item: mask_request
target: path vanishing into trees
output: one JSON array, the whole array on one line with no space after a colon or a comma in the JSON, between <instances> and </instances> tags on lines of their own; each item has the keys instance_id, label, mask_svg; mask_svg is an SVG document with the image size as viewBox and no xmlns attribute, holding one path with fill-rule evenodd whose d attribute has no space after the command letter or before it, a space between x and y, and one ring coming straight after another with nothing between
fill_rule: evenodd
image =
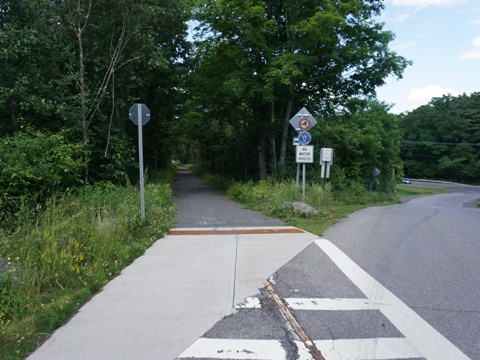
<instances>
[{"instance_id":1,"label":"path vanishing into trees","mask_svg":"<svg viewBox=\"0 0 480 360\"><path fill-rule=\"evenodd\" d=\"M211 187L189 169L184 167L179 166L174 185L174 195L176 206L176 228L209 228L232 227L250 227L281 226L285 224L282 221L268 217L258 212L246 209L239 204L231 200Z\"/></svg>"}]
</instances>

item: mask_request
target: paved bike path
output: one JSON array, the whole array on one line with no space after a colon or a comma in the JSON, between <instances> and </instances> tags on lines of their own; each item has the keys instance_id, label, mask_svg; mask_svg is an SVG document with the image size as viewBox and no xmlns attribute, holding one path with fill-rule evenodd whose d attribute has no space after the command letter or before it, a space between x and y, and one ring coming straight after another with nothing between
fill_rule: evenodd
<instances>
[{"instance_id":1,"label":"paved bike path","mask_svg":"<svg viewBox=\"0 0 480 360\"><path fill-rule=\"evenodd\" d=\"M47 341L27 359L33 360L80 359L174 359L178 356L223 317L234 312L234 305L241 302L244 298L256 293L262 285L262 280L268 277L316 239L315 235L284 225L279 221L245 209L215 191L186 169L180 169L175 184L175 198L177 206L177 228L164 238L159 240L116 278L110 282L65 325L57 330Z\"/></svg>"}]
</instances>

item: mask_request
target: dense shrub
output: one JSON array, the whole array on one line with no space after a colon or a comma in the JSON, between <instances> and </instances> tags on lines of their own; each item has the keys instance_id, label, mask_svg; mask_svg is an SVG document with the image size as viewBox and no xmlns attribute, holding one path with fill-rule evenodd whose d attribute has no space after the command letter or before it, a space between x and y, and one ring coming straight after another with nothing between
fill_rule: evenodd
<instances>
[{"instance_id":1,"label":"dense shrub","mask_svg":"<svg viewBox=\"0 0 480 360\"><path fill-rule=\"evenodd\" d=\"M14 135L0 138L0 221L4 220L8 213L17 212L24 202L33 203L42 202L57 192L65 189L77 183L78 175L82 167L80 159L78 145L68 143L62 134L47 134L39 132L25 131L27 132L19 132Z\"/></svg>"}]
</instances>

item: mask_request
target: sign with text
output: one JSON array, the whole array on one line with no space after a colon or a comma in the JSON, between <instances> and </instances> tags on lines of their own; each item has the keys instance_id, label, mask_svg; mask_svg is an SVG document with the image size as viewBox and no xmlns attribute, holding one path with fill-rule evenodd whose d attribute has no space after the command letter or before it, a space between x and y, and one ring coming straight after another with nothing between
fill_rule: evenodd
<instances>
[{"instance_id":1,"label":"sign with text","mask_svg":"<svg viewBox=\"0 0 480 360\"><path fill-rule=\"evenodd\" d=\"M320 162L329 162L330 164L333 163L333 149L331 148L323 148L321 149L320 158Z\"/></svg>"},{"instance_id":2,"label":"sign with text","mask_svg":"<svg viewBox=\"0 0 480 360\"><path fill-rule=\"evenodd\" d=\"M313 163L314 153L314 146L301 146L301 145L296 147L296 162L299 163Z\"/></svg>"}]
</instances>

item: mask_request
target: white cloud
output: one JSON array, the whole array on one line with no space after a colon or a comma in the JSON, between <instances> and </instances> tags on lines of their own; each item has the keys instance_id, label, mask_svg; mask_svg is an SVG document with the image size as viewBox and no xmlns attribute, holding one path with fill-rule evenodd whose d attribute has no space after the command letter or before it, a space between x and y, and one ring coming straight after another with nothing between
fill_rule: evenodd
<instances>
[{"instance_id":1,"label":"white cloud","mask_svg":"<svg viewBox=\"0 0 480 360\"><path fill-rule=\"evenodd\" d=\"M390 20L394 22L402 22L414 17L415 13L415 11L408 11L395 15L395 17L391 19Z\"/></svg>"},{"instance_id":2,"label":"white cloud","mask_svg":"<svg viewBox=\"0 0 480 360\"><path fill-rule=\"evenodd\" d=\"M473 47L474 48L470 50L465 52L458 57L459 60L480 60L480 36L476 36L472 41Z\"/></svg>"},{"instance_id":3,"label":"white cloud","mask_svg":"<svg viewBox=\"0 0 480 360\"><path fill-rule=\"evenodd\" d=\"M465 0L392 0L393 5L396 6L400 6L413 7L418 9L423 8L429 6L451 6L460 4L465 2Z\"/></svg>"},{"instance_id":4,"label":"white cloud","mask_svg":"<svg viewBox=\"0 0 480 360\"><path fill-rule=\"evenodd\" d=\"M415 108L421 105L428 103L432 98L437 97L441 97L448 94L456 96L461 93L453 89L446 88L436 85L431 84L423 88L414 88L409 92L408 98L411 108Z\"/></svg>"},{"instance_id":5,"label":"white cloud","mask_svg":"<svg viewBox=\"0 0 480 360\"><path fill-rule=\"evenodd\" d=\"M409 48L415 47L416 43L415 41L410 41L408 42L396 45L395 48L398 51Z\"/></svg>"}]
</instances>

